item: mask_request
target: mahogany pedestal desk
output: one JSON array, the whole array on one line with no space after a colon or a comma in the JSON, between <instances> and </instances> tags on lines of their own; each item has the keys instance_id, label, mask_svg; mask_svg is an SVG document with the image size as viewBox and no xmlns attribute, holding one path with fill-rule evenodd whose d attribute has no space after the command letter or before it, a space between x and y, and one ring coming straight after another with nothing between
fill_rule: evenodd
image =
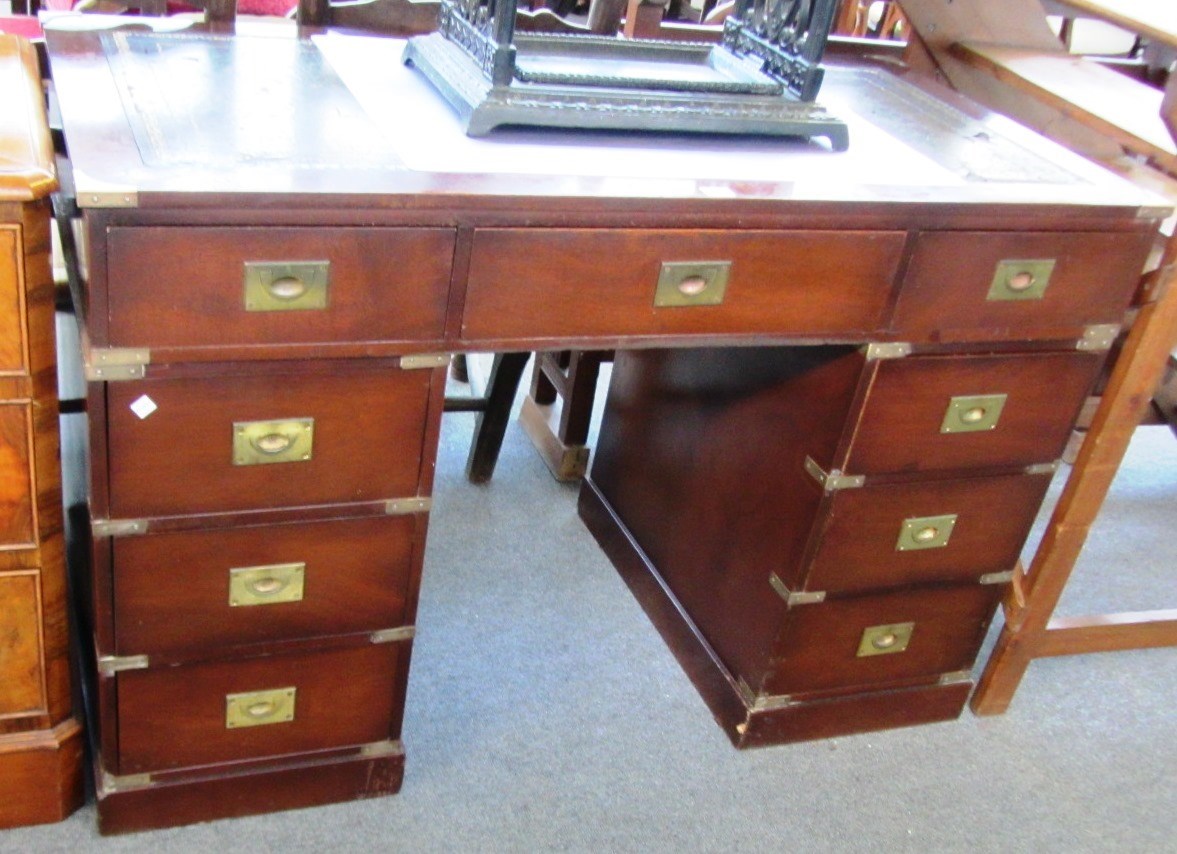
<instances>
[{"instance_id":1,"label":"mahogany pedestal desk","mask_svg":"<svg viewBox=\"0 0 1177 854\"><path fill-rule=\"evenodd\" d=\"M36 56L30 43L0 34L0 828L61 820L82 802L82 729L74 710L70 670L68 608L58 447L58 406L54 336L54 290L50 264L50 194L57 185Z\"/></svg>"},{"instance_id":2,"label":"mahogany pedestal desk","mask_svg":"<svg viewBox=\"0 0 1177 854\"><path fill-rule=\"evenodd\" d=\"M1075 156L953 96L931 94L876 68L830 69L822 101L850 124L850 152L795 140L721 140L510 130L472 141L427 82L400 64L401 42L330 34L315 38L50 32L49 49L89 247L88 289L79 296L87 359L93 561L89 597L99 816L103 831L119 831L387 793L402 784L401 724L449 352L616 348L619 354L595 465L581 495L581 511L735 744L757 745L955 718L971 690L970 668L1077 413L1102 363L1167 208Z\"/></svg>"}]
</instances>

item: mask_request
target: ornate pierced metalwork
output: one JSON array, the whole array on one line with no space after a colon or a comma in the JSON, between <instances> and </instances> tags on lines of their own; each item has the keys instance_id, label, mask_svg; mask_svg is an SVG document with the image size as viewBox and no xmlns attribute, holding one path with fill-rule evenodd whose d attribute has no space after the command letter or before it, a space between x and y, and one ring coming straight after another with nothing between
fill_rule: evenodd
<instances>
[{"instance_id":1,"label":"ornate pierced metalwork","mask_svg":"<svg viewBox=\"0 0 1177 854\"><path fill-rule=\"evenodd\" d=\"M823 72L819 65L836 9L837 0L737 0L736 7L725 23L722 45L737 55L754 56L762 61L762 71L783 83L793 95L804 101L813 101L821 84Z\"/></svg>"},{"instance_id":2,"label":"ornate pierced metalwork","mask_svg":"<svg viewBox=\"0 0 1177 854\"><path fill-rule=\"evenodd\" d=\"M514 64L515 50L513 42L517 0L442 0L439 29L443 36L459 46L472 57L487 78L497 85L508 85L514 77Z\"/></svg>"},{"instance_id":3,"label":"ornate pierced metalwork","mask_svg":"<svg viewBox=\"0 0 1177 854\"><path fill-rule=\"evenodd\" d=\"M820 62L837 0L738 0L737 14L726 23L722 44L717 45L590 36L515 35L516 0L442 0L439 32L411 39L403 59L421 70L458 111L469 135L481 135L502 124L826 137L836 151L848 145L846 126L812 102L822 81Z\"/></svg>"}]
</instances>

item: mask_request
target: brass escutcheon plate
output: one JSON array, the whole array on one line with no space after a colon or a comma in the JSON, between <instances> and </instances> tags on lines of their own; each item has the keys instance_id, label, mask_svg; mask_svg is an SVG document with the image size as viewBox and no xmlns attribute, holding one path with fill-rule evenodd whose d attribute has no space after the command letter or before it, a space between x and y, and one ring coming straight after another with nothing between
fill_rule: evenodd
<instances>
[{"instance_id":1,"label":"brass escutcheon plate","mask_svg":"<svg viewBox=\"0 0 1177 854\"><path fill-rule=\"evenodd\" d=\"M959 514L947 514L938 516L922 517L912 517L904 520L895 549L902 551L942 548L947 546Z\"/></svg>"},{"instance_id":2,"label":"brass escutcheon plate","mask_svg":"<svg viewBox=\"0 0 1177 854\"><path fill-rule=\"evenodd\" d=\"M1039 300L1043 298L1055 265L1055 259L1008 259L998 262L986 299L990 301Z\"/></svg>"},{"instance_id":3,"label":"brass escutcheon plate","mask_svg":"<svg viewBox=\"0 0 1177 854\"><path fill-rule=\"evenodd\" d=\"M724 299L731 266L731 261L700 261L696 262L662 262L654 300L655 307L680 307L721 304Z\"/></svg>"},{"instance_id":4,"label":"brass escutcheon plate","mask_svg":"<svg viewBox=\"0 0 1177 854\"><path fill-rule=\"evenodd\" d=\"M306 563L300 562L246 567L229 568L229 606L234 607L250 607L302 601L304 597Z\"/></svg>"},{"instance_id":5,"label":"brass escutcheon plate","mask_svg":"<svg viewBox=\"0 0 1177 854\"><path fill-rule=\"evenodd\" d=\"M863 657L884 655L902 652L908 648L915 626L914 622L896 624L886 624L869 627L864 630L857 653L857 657Z\"/></svg>"},{"instance_id":6,"label":"brass escutcheon plate","mask_svg":"<svg viewBox=\"0 0 1177 854\"><path fill-rule=\"evenodd\" d=\"M233 422L232 460L234 465L239 466L310 461L313 452L314 418L297 418L271 421Z\"/></svg>"},{"instance_id":7,"label":"brass escutcheon plate","mask_svg":"<svg viewBox=\"0 0 1177 854\"><path fill-rule=\"evenodd\" d=\"M226 707L225 724L226 728L243 728L289 722L295 719L296 686L281 688L231 694L225 696Z\"/></svg>"},{"instance_id":8,"label":"brass escutcheon plate","mask_svg":"<svg viewBox=\"0 0 1177 854\"><path fill-rule=\"evenodd\" d=\"M1007 394L957 396L951 398L943 419L940 430L942 434L989 431L995 429L1008 398Z\"/></svg>"},{"instance_id":9,"label":"brass escutcheon plate","mask_svg":"<svg viewBox=\"0 0 1177 854\"><path fill-rule=\"evenodd\" d=\"M260 312L325 309L328 303L329 261L289 262L264 262L246 261L244 265L244 309L250 312Z\"/></svg>"}]
</instances>

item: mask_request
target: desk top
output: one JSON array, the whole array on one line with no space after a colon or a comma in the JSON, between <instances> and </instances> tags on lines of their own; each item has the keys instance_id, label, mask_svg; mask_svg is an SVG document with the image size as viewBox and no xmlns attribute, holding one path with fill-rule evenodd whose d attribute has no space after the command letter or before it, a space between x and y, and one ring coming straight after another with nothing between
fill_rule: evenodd
<instances>
[{"instance_id":1,"label":"desk top","mask_svg":"<svg viewBox=\"0 0 1177 854\"><path fill-rule=\"evenodd\" d=\"M1061 5L1084 15L1101 19L1171 47L1177 47L1177 4L1155 0L1055 0Z\"/></svg>"},{"instance_id":2,"label":"desk top","mask_svg":"<svg viewBox=\"0 0 1177 854\"><path fill-rule=\"evenodd\" d=\"M661 215L698 210L756 212L846 210L847 202L863 207L928 206L1025 205L1073 218L1160 217L1165 203L1003 118L942 90L933 94L880 67L831 67L819 100L850 126L850 151L837 153L816 141L513 128L477 140L465 136L448 105L415 70L402 64L403 40L335 34L299 39L287 28L230 36L193 32L152 32L148 24L104 21L98 16L82 20L97 32L48 28L48 47L82 207L366 208L476 211L526 208L525 199L543 199L544 210L590 211L612 198L622 209L649 209Z\"/></svg>"}]
</instances>

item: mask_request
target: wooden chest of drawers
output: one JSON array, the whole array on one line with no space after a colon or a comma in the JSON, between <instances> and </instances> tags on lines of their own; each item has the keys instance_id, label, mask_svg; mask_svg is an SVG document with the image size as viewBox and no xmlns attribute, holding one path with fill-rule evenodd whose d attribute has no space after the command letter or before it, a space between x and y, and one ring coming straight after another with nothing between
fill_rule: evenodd
<instances>
[{"instance_id":1,"label":"wooden chest of drawers","mask_svg":"<svg viewBox=\"0 0 1177 854\"><path fill-rule=\"evenodd\" d=\"M59 820L74 810L83 800L81 726L73 713L58 436L53 284L50 266L49 194L57 185L40 92L40 76L32 46L0 34L0 828Z\"/></svg>"}]
</instances>

